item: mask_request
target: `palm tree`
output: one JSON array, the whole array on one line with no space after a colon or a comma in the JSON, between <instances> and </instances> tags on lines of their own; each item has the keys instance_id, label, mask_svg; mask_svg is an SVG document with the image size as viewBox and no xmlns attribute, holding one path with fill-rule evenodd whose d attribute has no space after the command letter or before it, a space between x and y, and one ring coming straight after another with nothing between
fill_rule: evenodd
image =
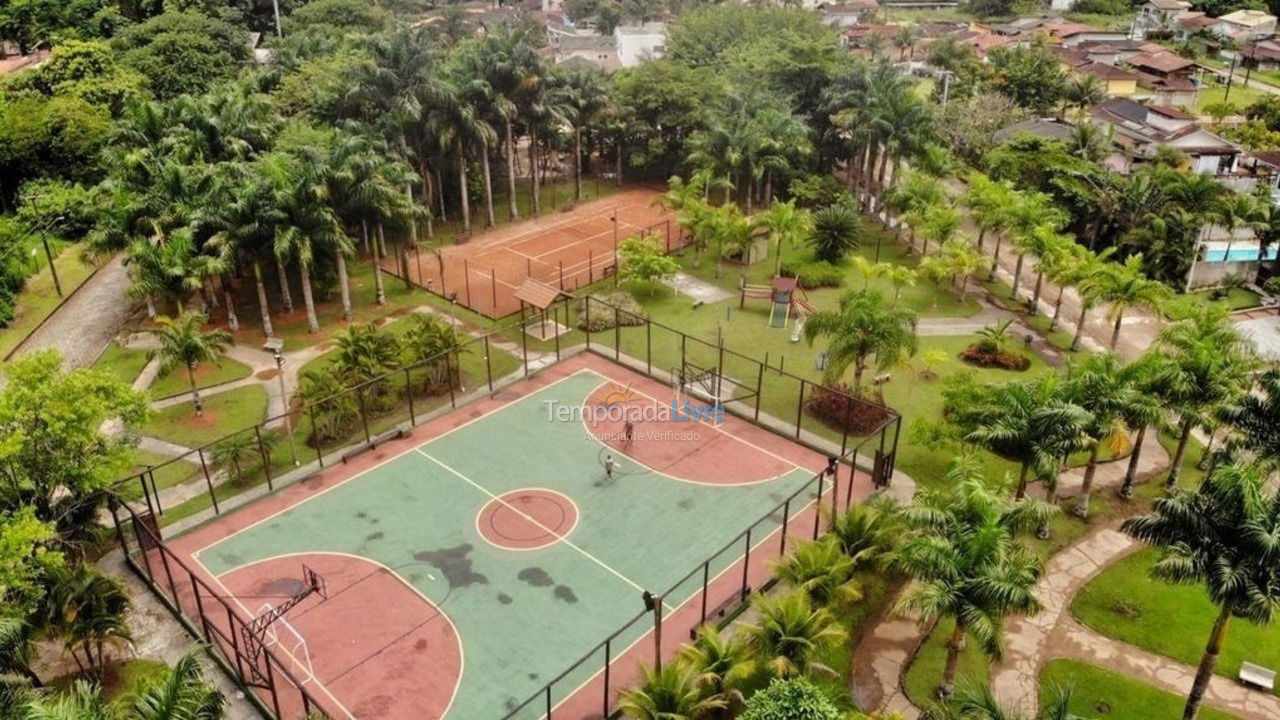
<instances>
[{"instance_id":1,"label":"palm tree","mask_svg":"<svg viewBox=\"0 0 1280 720\"><path fill-rule=\"evenodd\" d=\"M213 448L211 454L211 464L216 468L227 472L237 482L242 482L246 468L251 468L256 464L261 464L264 452L269 459L272 449L281 441L279 435L274 431L266 431L257 436L249 432L240 432L218 442ZM258 441L260 435L262 443L260 448Z\"/></svg>"},{"instance_id":2,"label":"palm tree","mask_svg":"<svg viewBox=\"0 0 1280 720\"><path fill-rule=\"evenodd\" d=\"M1066 86L1063 97L1064 107L1073 108L1082 113L1106 100L1106 89L1096 76L1079 74L1073 77Z\"/></svg>"},{"instance_id":3,"label":"palm tree","mask_svg":"<svg viewBox=\"0 0 1280 720\"><path fill-rule=\"evenodd\" d=\"M995 182L984 174L975 171L971 174L965 191L961 198L961 203L969 210L978 228L977 246L981 251L986 233L1003 230L1008 224L1008 208L1012 206L1014 190L1009 182ZM995 254L998 262L999 251L997 247Z\"/></svg>"},{"instance_id":4,"label":"palm tree","mask_svg":"<svg viewBox=\"0 0 1280 720\"><path fill-rule=\"evenodd\" d=\"M772 565L774 576L794 589L802 590L817 608L858 601L862 596L853 578L854 566L853 559L844 553L838 543L830 537L824 537L816 541L801 541L791 554L778 558Z\"/></svg>"},{"instance_id":5,"label":"palm tree","mask_svg":"<svg viewBox=\"0 0 1280 720\"><path fill-rule=\"evenodd\" d=\"M896 307L900 298L901 291L906 288L916 285L917 275L916 271L911 268L904 265L890 264L884 272L884 276L894 288L893 305Z\"/></svg>"},{"instance_id":6,"label":"palm tree","mask_svg":"<svg viewBox=\"0 0 1280 720\"><path fill-rule=\"evenodd\" d=\"M35 654L34 640L31 626L21 618L13 617L0 618L0 675L14 675L22 677L34 687L40 687L44 684L30 666Z\"/></svg>"},{"instance_id":7,"label":"palm tree","mask_svg":"<svg viewBox=\"0 0 1280 720\"><path fill-rule=\"evenodd\" d=\"M705 696L698 676L685 664L676 662L664 665L657 670L647 666L642 667L643 681L635 687L623 691L618 706L625 716L634 720L700 720L725 707L728 703L722 698Z\"/></svg>"},{"instance_id":8,"label":"palm tree","mask_svg":"<svg viewBox=\"0 0 1280 720\"><path fill-rule=\"evenodd\" d=\"M225 350L234 343L234 338L227 332L220 329L204 330L202 326L207 322L207 317L201 312L191 312L183 315L176 320L163 316L157 319L158 327L150 332L160 344L157 354L160 361L160 372L164 374L183 364L186 368L197 418L203 414L203 406L194 374L196 366L202 362L218 363Z\"/></svg>"},{"instance_id":9,"label":"palm tree","mask_svg":"<svg viewBox=\"0 0 1280 720\"><path fill-rule=\"evenodd\" d=\"M1109 303L1108 316L1114 323L1109 349L1114 351L1117 345L1125 312L1132 307L1142 307L1158 312L1159 305L1170 295L1168 288L1161 282L1147 278L1143 268L1143 255L1139 253L1128 257L1123 264L1106 263L1095 277L1091 287L1091 293L1095 301Z\"/></svg>"},{"instance_id":10,"label":"palm tree","mask_svg":"<svg viewBox=\"0 0 1280 720\"><path fill-rule=\"evenodd\" d=\"M26 704L20 717L24 720L114 720L114 714L110 706L103 698L97 684L77 679L69 692L53 693L38 695Z\"/></svg>"},{"instance_id":11,"label":"palm tree","mask_svg":"<svg viewBox=\"0 0 1280 720\"><path fill-rule=\"evenodd\" d=\"M1035 249L1046 244L1036 238L1042 238L1045 233L1053 234L1065 223L1065 215L1055 207L1051 198L1043 193L1024 193L1014 205L1008 209L1009 223L1009 230L1013 237L1014 247L1017 256L1010 298L1016 299L1020 290L1020 283L1025 257Z\"/></svg>"},{"instance_id":12,"label":"palm tree","mask_svg":"<svg viewBox=\"0 0 1280 720\"><path fill-rule=\"evenodd\" d=\"M99 677L106 667L105 646L124 647L132 644L132 636L126 620L131 604L123 583L104 574L91 564L79 564L72 568L55 568L49 572L50 588L44 601L43 619L47 626L63 638L65 650L70 653L81 669Z\"/></svg>"},{"instance_id":13,"label":"palm tree","mask_svg":"<svg viewBox=\"0 0 1280 720\"><path fill-rule=\"evenodd\" d=\"M821 607L814 607L804 590L796 589L781 595L757 595L751 604L756 614L756 621L742 627L756 655L767 670L775 677L788 678L817 674L836 675L832 669L820 661L825 654L841 647L846 638L846 633L829 611Z\"/></svg>"},{"instance_id":14,"label":"palm tree","mask_svg":"<svg viewBox=\"0 0 1280 720\"><path fill-rule=\"evenodd\" d=\"M1128 428L1137 430L1123 483L1118 493L1121 498L1128 499L1131 495L1148 429L1154 427L1158 430L1163 430L1165 425L1165 413L1160 401L1160 387L1163 383L1161 376L1164 359L1158 351L1150 351L1122 369L1123 382L1137 391L1131 398L1132 402L1125 403L1121 409L1122 419Z\"/></svg>"},{"instance_id":15,"label":"palm tree","mask_svg":"<svg viewBox=\"0 0 1280 720\"><path fill-rule=\"evenodd\" d=\"M1160 394L1166 408L1178 417L1179 440L1175 450L1166 484L1170 487L1176 486L1187 444L1193 429L1205 418L1225 407L1238 402L1251 385L1251 374L1258 362L1251 343L1228 321L1225 309L1215 305L1205 304L1195 308L1185 317L1165 327L1157 338L1156 348L1168 359L1161 366Z\"/></svg>"},{"instance_id":16,"label":"palm tree","mask_svg":"<svg viewBox=\"0 0 1280 720\"><path fill-rule=\"evenodd\" d=\"M1119 357L1112 353L1088 356L1079 365L1068 368L1066 395L1090 415L1084 429L1085 441L1089 455L1082 482L1080 497L1074 509L1074 515L1087 518L1093 482L1101 449L1106 445L1116 454L1127 448L1130 428L1125 421L1134 416L1145 416L1152 407L1158 408L1143 388L1135 382L1141 377L1128 371Z\"/></svg>"},{"instance_id":17,"label":"palm tree","mask_svg":"<svg viewBox=\"0 0 1280 720\"><path fill-rule=\"evenodd\" d=\"M712 623L698 629L697 635L693 642L682 646L677 660L692 671L704 697L717 698L724 701L723 714L735 718L745 702L743 689L756 673L757 665L752 649L745 636L739 633L721 634Z\"/></svg>"},{"instance_id":18,"label":"palm tree","mask_svg":"<svg viewBox=\"0 0 1280 720\"><path fill-rule=\"evenodd\" d=\"M1053 481L1064 458L1082 444L1085 428L1091 418L1086 410L1067 399L1059 380L1053 376L1046 376L1032 381L1014 381L977 388L975 393L959 398L947 398L947 420L959 429L964 440L1018 463L1020 467L1015 499L1023 499L1031 475L1038 479Z\"/></svg>"},{"instance_id":19,"label":"palm tree","mask_svg":"<svg viewBox=\"0 0 1280 720\"><path fill-rule=\"evenodd\" d=\"M823 379L828 386L836 382L851 365L854 370L853 394L861 395L863 376L873 356L879 369L884 369L899 361L903 355L912 356L917 350L916 314L910 310L888 306L878 291L855 291L846 292L840 299L838 310L817 311L804 325L804 335L810 346L818 336L827 338L829 363Z\"/></svg>"},{"instance_id":20,"label":"palm tree","mask_svg":"<svg viewBox=\"0 0 1280 720\"><path fill-rule=\"evenodd\" d=\"M852 559L855 571L876 566L888 558L902 531L902 511L890 496L877 496L855 505L832 520L830 535L841 551Z\"/></svg>"},{"instance_id":21,"label":"palm tree","mask_svg":"<svg viewBox=\"0 0 1280 720\"><path fill-rule=\"evenodd\" d=\"M909 23L898 26L892 39L893 45L900 50L899 61L906 61L909 50L914 57L914 45L920 35L918 29L914 24Z\"/></svg>"},{"instance_id":22,"label":"palm tree","mask_svg":"<svg viewBox=\"0 0 1280 720\"><path fill-rule=\"evenodd\" d=\"M602 72L594 68L576 70L566 73L557 90L565 99L570 111L567 115L573 124L574 170L574 201L582 201L582 183L583 149L582 140L583 130L593 126L610 102L606 77Z\"/></svg>"},{"instance_id":23,"label":"palm tree","mask_svg":"<svg viewBox=\"0 0 1280 720\"><path fill-rule=\"evenodd\" d=\"M1044 523L1054 510L1042 502L1023 500L1010 502L986 487L976 460L970 456L959 456L948 472L947 493L923 489L905 513L914 533L905 539L895 557L895 565L915 581L898 603L899 612L917 612L922 623L948 616L955 619L938 696L947 697L953 692L958 661L966 637L974 639L991 659L1002 657L1001 627L1006 616L1036 613L1040 606L1033 591L1040 572L1039 560L1016 540L1019 533Z\"/></svg>"},{"instance_id":24,"label":"palm tree","mask_svg":"<svg viewBox=\"0 0 1280 720\"><path fill-rule=\"evenodd\" d=\"M1245 394L1236 402L1229 405L1221 415L1232 432L1232 437L1227 444L1227 452L1234 454L1244 452L1255 462L1270 470L1280 468L1280 371L1272 369L1259 376L1252 392Z\"/></svg>"},{"instance_id":25,"label":"palm tree","mask_svg":"<svg viewBox=\"0 0 1280 720\"><path fill-rule=\"evenodd\" d=\"M924 239L921 250L922 254L927 255L930 239L941 246L953 239L960 229L961 223L960 213L951 206L943 204L937 204L925 207L921 224L921 233Z\"/></svg>"},{"instance_id":26,"label":"palm tree","mask_svg":"<svg viewBox=\"0 0 1280 720\"><path fill-rule=\"evenodd\" d=\"M897 225L896 234L900 240L904 220L911 218L918 219L928 217L928 209L946 203L946 193L941 183L935 178L923 173L914 171L906 171L887 195L885 201L885 207L899 215L900 221ZM916 222L912 222L909 244L914 245Z\"/></svg>"},{"instance_id":27,"label":"palm tree","mask_svg":"<svg viewBox=\"0 0 1280 720\"><path fill-rule=\"evenodd\" d=\"M138 692L130 707L130 720L219 720L225 716L226 702L220 691L204 677L204 672L198 660L198 650L192 649L185 654L163 676L152 681Z\"/></svg>"},{"instance_id":28,"label":"palm tree","mask_svg":"<svg viewBox=\"0 0 1280 720\"><path fill-rule=\"evenodd\" d=\"M862 234L862 223L853 207L843 203L838 203L821 209L813 214L814 231L811 238L817 259L833 263L837 262L849 252L858 247Z\"/></svg>"},{"instance_id":29,"label":"palm tree","mask_svg":"<svg viewBox=\"0 0 1280 720\"><path fill-rule=\"evenodd\" d=\"M1064 242L1058 251L1040 259L1039 267L1050 282L1059 288L1054 303L1054 310L1050 320L1049 331L1053 332L1058 327L1061 311L1067 288L1077 285L1094 272L1097 261L1094 254L1078 244Z\"/></svg>"},{"instance_id":30,"label":"palm tree","mask_svg":"<svg viewBox=\"0 0 1280 720\"><path fill-rule=\"evenodd\" d=\"M1154 512L1125 520L1122 530L1143 543L1161 548L1162 556L1152 569L1152 575L1175 583L1201 585L1219 610L1185 705L1183 719L1195 719L1220 653L1230 620L1235 616L1259 624L1270 624L1280 603L1280 529L1280 494L1267 481L1267 473L1257 465L1235 463L1215 468L1194 491L1176 493L1156 500Z\"/></svg>"},{"instance_id":31,"label":"palm tree","mask_svg":"<svg viewBox=\"0 0 1280 720\"><path fill-rule=\"evenodd\" d=\"M461 336L445 319L432 315L418 313L412 316L410 329L402 337L401 346L406 365L412 367L425 363L424 392L430 393L439 388L447 388L459 382L459 370L455 367L458 354L464 350Z\"/></svg>"},{"instance_id":32,"label":"palm tree","mask_svg":"<svg viewBox=\"0 0 1280 720\"><path fill-rule=\"evenodd\" d=\"M1070 712L1072 694L1070 688L1054 690L1053 695L1034 717L1027 716L1002 704L987 684L962 683L948 702L936 704L925 711L921 717L925 720L1091 720Z\"/></svg>"},{"instance_id":33,"label":"palm tree","mask_svg":"<svg viewBox=\"0 0 1280 720\"><path fill-rule=\"evenodd\" d=\"M984 266L985 256L969 243L958 238L954 238L945 242L939 249L938 254L945 266L950 277L958 281L960 285L960 301L963 305L967 300L967 285L971 278Z\"/></svg>"},{"instance_id":34,"label":"palm tree","mask_svg":"<svg viewBox=\"0 0 1280 720\"><path fill-rule=\"evenodd\" d=\"M783 249L785 245L794 245L807 238L813 231L813 220L808 210L797 208L793 199L785 202L775 202L765 210L755 214L751 219L753 229L767 233L769 239L775 248L775 275L779 275L781 271Z\"/></svg>"}]
</instances>

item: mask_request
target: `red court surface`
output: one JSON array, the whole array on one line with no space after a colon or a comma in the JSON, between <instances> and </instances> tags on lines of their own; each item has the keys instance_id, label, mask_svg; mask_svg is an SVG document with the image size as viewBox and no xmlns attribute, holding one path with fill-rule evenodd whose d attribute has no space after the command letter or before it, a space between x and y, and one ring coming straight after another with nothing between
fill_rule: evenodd
<instances>
[{"instance_id":1,"label":"red court surface","mask_svg":"<svg viewBox=\"0 0 1280 720\"><path fill-rule=\"evenodd\" d=\"M411 282L447 297L454 292L462 305L490 317L502 317L519 311L521 305L513 293L528 276L570 291L606 276L614 267L615 228L611 217L617 216L617 242L645 233L670 250L678 249L680 233L672 215L652 202L661 194L652 188L626 190L579 206L568 212L547 212L537 218L524 220L502 228L481 232L464 241L442 247L438 252L424 251L410 255L407 268ZM398 274L395 258L384 258L383 267Z\"/></svg>"},{"instance_id":2,"label":"red court surface","mask_svg":"<svg viewBox=\"0 0 1280 720\"><path fill-rule=\"evenodd\" d=\"M408 437L386 443L343 464L333 455L319 473L169 540L167 544L196 577L225 593L224 599L197 597L185 585L176 591L184 613L220 628L242 624L300 587L302 563L321 573L327 585L327 599L310 596L285 616L289 627L279 625L275 653L330 717L399 720L461 716L447 712L469 665L455 623L414 585L423 581L414 567L390 568L355 554L313 552L277 556L214 576L199 561L198 552L317 496L471 422L587 369L611 380L584 403L597 408L606 401L640 407L674 396L671 387L586 351L486 397L418 425ZM616 709L619 691L637 682L641 663L652 663L656 654L669 659L697 627L769 579L771 561L796 542L817 536L821 520L810 490L765 518L741 517L741 528L726 528L726 540L750 526L755 529L702 566L672 569L688 576L673 587L663 622L660 648L649 625L633 623L610 648L607 673L601 651L553 688L551 717L576 720L599 719ZM826 456L730 414L717 426L702 422L701 444L638 441L624 449L618 421L584 422L604 452L635 453L627 456L673 481L712 485L746 485L765 482L788 469L821 470ZM458 522L473 525L486 542L509 553L532 553L573 533L581 517L573 499L548 488L530 487L504 493L476 514L459 515ZM834 479L824 478L820 503L840 508L864 498L872 491L869 476L842 466ZM677 432L689 426L689 421L642 422L636 432ZM541 699L512 716L523 719L545 715ZM302 702L284 699L281 715L300 718ZM550 680L563 668L524 668ZM215 617L225 603L237 622ZM295 645L298 636L306 639L306 653ZM155 551L143 555L157 563ZM548 624L546 634L560 631Z\"/></svg>"}]
</instances>

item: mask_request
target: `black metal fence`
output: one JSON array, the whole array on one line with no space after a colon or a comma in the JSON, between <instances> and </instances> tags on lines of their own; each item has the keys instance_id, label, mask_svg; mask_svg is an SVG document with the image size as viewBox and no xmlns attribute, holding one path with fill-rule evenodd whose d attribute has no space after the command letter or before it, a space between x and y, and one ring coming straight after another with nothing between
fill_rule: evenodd
<instances>
[{"instance_id":1,"label":"black metal fence","mask_svg":"<svg viewBox=\"0 0 1280 720\"><path fill-rule=\"evenodd\" d=\"M726 411L834 458L835 474L820 473L751 524L655 599L655 611L643 610L535 694L509 710L504 719L615 711L617 689L638 680L639 661L658 662L683 640L704 623L729 616L770 578L767 565L797 537L816 538L821 531L819 505L836 511L851 504L860 458L877 488L889 485L901 426L900 416L879 404L837 392L725 347L721 340L697 337L588 297L560 302L543 313L472 339L458 347L271 418L168 461L197 463L204 494L186 500L179 515L211 512L214 516L399 435L403 430L529 376L537 368L581 351L598 354L662 382L671 382L690 369L714 369L720 390L716 397ZM253 619L217 594L164 544L161 523L176 509L164 507L154 467L117 481L111 505L118 535L128 563L168 605L193 634L209 642L234 680L254 690L268 712L281 720L313 713L339 718L297 678L294 666L265 647L244 647L243 626ZM581 316L602 311L614 315L614 328L601 331L570 331L549 341L531 340L526 330L548 319L571 329ZM855 418L870 425L856 428L805 411L819 398L828 407L833 399L846 410L839 418ZM520 354L508 373L493 359L498 344ZM272 442L276 424L284 425L284 441ZM215 454L221 462L211 469Z\"/></svg>"}]
</instances>

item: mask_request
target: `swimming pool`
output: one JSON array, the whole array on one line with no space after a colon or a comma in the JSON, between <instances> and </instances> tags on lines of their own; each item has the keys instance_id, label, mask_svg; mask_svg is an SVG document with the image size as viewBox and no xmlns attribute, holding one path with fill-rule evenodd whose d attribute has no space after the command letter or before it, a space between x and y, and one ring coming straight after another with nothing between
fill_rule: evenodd
<instances>
[{"instance_id":1,"label":"swimming pool","mask_svg":"<svg viewBox=\"0 0 1280 720\"><path fill-rule=\"evenodd\" d=\"M1204 251L1202 262L1241 262L1267 260L1275 260L1277 252L1277 248L1273 246L1268 248L1265 253L1261 253L1258 247L1245 247L1226 249L1219 249L1209 248Z\"/></svg>"}]
</instances>

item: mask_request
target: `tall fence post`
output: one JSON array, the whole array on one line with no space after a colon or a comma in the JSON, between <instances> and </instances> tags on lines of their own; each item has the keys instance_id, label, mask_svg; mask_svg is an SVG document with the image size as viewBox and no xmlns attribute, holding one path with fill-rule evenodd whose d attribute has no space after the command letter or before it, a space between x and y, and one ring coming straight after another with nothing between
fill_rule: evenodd
<instances>
[{"instance_id":1,"label":"tall fence post","mask_svg":"<svg viewBox=\"0 0 1280 720\"><path fill-rule=\"evenodd\" d=\"M751 551L751 542L752 528L749 527L745 533L743 569L741 591L741 600L745 601L749 593L748 576Z\"/></svg>"},{"instance_id":2,"label":"tall fence post","mask_svg":"<svg viewBox=\"0 0 1280 720\"><path fill-rule=\"evenodd\" d=\"M814 522L813 535L812 539L816 541L820 533L820 518L825 487L825 481L826 473L823 469L818 476L818 481L817 494L814 504Z\"/></svg>"},{"instance_id":3,"label":"tall fence post","mask_svg":"<svg viewBox=\"0 0 1280 720\"><path fill-rule=\"evenodd\" d=\"M784 503L783 519L781 526L779 556L785 555L787 534L790 516L790 497Z\"/></svg>"},{"instance_id":4,"label":"tall fence post","mask_svg":"<svg viewBox=\"0 0 1280 720\"><path fill-rule=\"evenodd\" d=\"M204 455L203 448L198 448L197 453L206 483L207 488L215 513L220 515L220 511Z\"/></svg>"},{"instance_id":5,"label":"tall fence post","mask_svg":"<svg viewBox=\"0 0 1280 720\"><path fill-rule=\"evenodd\" d=\"M602 717L609 717L610 681L610 668L612 657L611 647L612 637L608 637L604 642L605 655L603 673L604 684L603 703L603 710Z\"/></svg>"},{"instance_id":6,"label":"tall fence post","mask_svg":"<svg viewBox=\"0 0 1280 720\"><path fill-rule=\"evenodd\" d=\"M491 299L493 311L495 317L500 316L497 303L496 280L496 270L491 267Z\"/></svg>"},{"instance_id":7,"label":"tall fence post","mask_svg":"<svg viewBox=\"0 0 1280 720\"><path fill-rule=\"evenodd\" d=\"M652 375L652 322L647 318L645 318L646 338L646 374Z\"/></svg>"},{"instance_id":8,"label":"tall fence post","mask_svg":"<svg viewBox=\"0 0 1280 720\"><path fill-rule=\"evenodd\" d=\"M456 396L453 379L453 363L459 363L458 370L458 378L461 379L460 361L457 356L458 351L455 350L446 355L446 365L448 372L448 382L447 382L449 393L451 409L456 409ZM453 360L449 360L452 356Z\"/></svg>"},{"instance_id":9,"label":"tall fence post","mask_svg":"<svg viewBox=\"0 0 1280 720\"><path fill-rule=\"evenodd\" d=\"M470 278L469 263L465 257L463 260L464 268L464 289L466 300L466 305L473 308L471 300Z\"/></svg>"},{"instance_id":10,"label":"tall fence post","mask_svg":"<svg viewBox=\"0 0 1280 720\"><path fill-rule=\"evenodd\" d=\"M314 442L318 463L320 468L324 468L322 444L320 439L319 428L316 420L315 409L315 405L308 405L308 414L311 420L312 426L312 438Z\"/></svg>"},{"instance_id":11,"label":"tall fence post","mask_svg":"<svg viewBox=\"0 0 1280 720\"><path fill-rule=\"evenodd\" d=\"M585 318L583 326L585 337L585 343L586 349L590 350L591 344L591 313L590 306L591 296L588 294L583 297L583 317Z\"/></svg>"},{"instance_id":12,"label":"tall fence post","mask_svg":"<svg viewBox=\"0 0 1280 720\"><path fill-rule=\"evenodd\" d=\"M614 318L615 322L614 326L615 334L615 360L620 359L620 330L621 326L620 321L620 311L618 307L614 305Z\"/></svg>"},{"instance_id":13,"label":"tall fence post","mask_svg":"<svg viewBox=\"0 0 1280 720\"><path fill-rule=\"evenodd\" d=\"M753 421L758 422L759 420L763 390L763 381L765 366L763 363L758 363L758 371L756 391L755 406L754 410Z\"/></svg>"},{"instance_id":14,"label":"tall fence post","mask_svg":"<svg viewBox=\"0 0 1280 720\"><path fill-rule=\"evenodd\" d=\"M486 334L483 339L487 382L490 394L493 392L493 378L490 355L490 345L489 336Z\"/></svg>"},{"instance_id":15,"label":"tall fence post","mask_svg":"<svg viewBox=\"0 0 1280 720\"><path fill-rule=\"evenodd\" d=\"M526 323L527 321L522 317L519 327L522 343L522 356L524 375L526 378L530 375L528 352L528 329Z\"/></svg>"},{"instance_id":16,"label":"tall fence post","mask_svg":"<svg viewBox=\"0 0 1280 720\"><path fill-rule=\"evenodd\" d=\"M802 420L802 416L806 381L801 378L796 411L796 420L795 439L799 440L801 434Z\"/></svg>"},{"instance_id":17,"label":"tall fence post","mask_svg":"<svg viewBox=\"0 0 1280 720\"><path fill-rule=\"evenodd\" d=\"M254 425L254 431L258 447L263 463L263 467L266 481L269 491L273 491L272 476L270 466L270 462L261 433L261 425Z\"/></svg>"}]
</instances>

